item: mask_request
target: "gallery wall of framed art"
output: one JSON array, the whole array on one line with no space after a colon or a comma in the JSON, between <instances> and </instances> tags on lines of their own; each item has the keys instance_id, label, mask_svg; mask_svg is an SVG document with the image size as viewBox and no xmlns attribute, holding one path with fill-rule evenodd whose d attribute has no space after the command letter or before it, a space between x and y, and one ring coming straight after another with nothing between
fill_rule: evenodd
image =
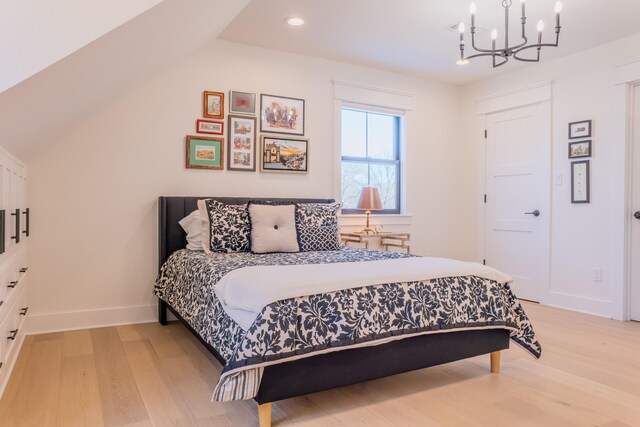
<instances>
[{"instance_id":1,"label":"gallery wall of framed art","mask_svg":"<svg viewBox=\"0 0 640 427\"><path fill-rule=\"evenodd\" d=\"M196 118L196 134L219 135L223 138L202 137L193 135L186 136L186 168L220 170L225 169L224 157L226 156L226 169L230 171L292 173L309 173L309 138L303 138L305 131L305 99L293 97L232 90L228 90L228 97L225 97L225 91L204 90L202 101L202 118ZM229 115L225 116L225 98L228 102Z\"/></svg>"}]
</instances>

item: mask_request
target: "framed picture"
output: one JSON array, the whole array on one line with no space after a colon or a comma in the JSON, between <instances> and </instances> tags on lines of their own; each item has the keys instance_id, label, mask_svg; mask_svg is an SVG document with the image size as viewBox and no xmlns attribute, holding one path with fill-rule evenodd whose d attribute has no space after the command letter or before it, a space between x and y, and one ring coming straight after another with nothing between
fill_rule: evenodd
<instances>
[{"instance_id":1,"label":"framed picture","mask_svg":"<svg viewBox=\"0 0 640 427\"><path fill-rule=\"evenodd\" d=\"M586 141L581 141L577 142L569 143L569 157L570 159L574 158L591 157L592 153L591 149L592 145L591 139Z\"/></svg>"},{"instance_id":2,"label":"framed picture","mask_svg":"<svg viewBox=\"0 0 640 427\"><path fill-rule=\"evenodd\" d=\"M256 129L257 121L255 117L237 116L229 115L228 151L228 169L242 171L256 171Z\"/></svg>"},{"instance_id":3,"label":"framed picture","mask_svg":"<svg viewBox=\"0 0 640 427\"><path fill-rule=\"evenodd\" d=\"M256 94L236 91L230 91L230 102L229 109L230 113L256 115Z\"/></svg>"},{"instance_id":4,"label":"framed picture","mask_svg":"<svg viewBox=\"0 0 640 427\"><path fill-rule=\"evenodd\" d=\"M261 94L261 117L260 132L300 135L304 135L305 115L305 100L271 95Z\"/></svg>"},{"instance_id":5,"label":"framed picture","mask_svg":"<svg viewBox=\"0 0 640 427\"><path fill-rule=\"evenodd\" d=\"M224 167L224 142L222 138L205 137L189 135L186 138L186 168L205 169L222 170Z\"/></svg>"},{"instance_id":6,"label":"framed picture","mask_svg":"<svg viewBox=\"0 0 640 427\"><path fill-rule=\"evenodd\" d=\"M590 203L590 160L586 160L582 161L571 162L571 203Z\"/></svg>"},{"instance_id":7,"label":"framed picture","mask_svg":"<svg viewBox=\"0 0 640 427\"><path fill-rule=\"evenodd\" d=\"M266 172L277 172L308 173L308 139L297 139L282 137L276 137L262 136L261 153L261 171Z\"/></svg>"},{"instance_id":8,"label":"framed picture","mask_svg":"<svg viewBox=\"0 0 640 427\"><path fill-rule=\"evenodd\" d=\"M591 137L592 120L585 120L587 121L574 122L569 124L569 139L587 138Z\"/></svg>"},{"instance_id":9,"label":"framed picture","mask_svg":"<svg viewBox=\"0 0 640 427\"><path fill-rule=\"evenodd\" d=\"M208 118L219 119L224 119L224 93L219 92L215 92L205 91L203 96L204 104L203 116Z\"/></svg>"},{"instance_id":10,"label":"framed picture","mask_svg":"<svg viewBox=\"0 0 640 427\"><path fill-rule=\"evenodd\" d=\"M196 132L199 133L222 135L224 132L224 122L211 120L201 119L197 119L196 128Z\"/></svg>"}]
</instances>

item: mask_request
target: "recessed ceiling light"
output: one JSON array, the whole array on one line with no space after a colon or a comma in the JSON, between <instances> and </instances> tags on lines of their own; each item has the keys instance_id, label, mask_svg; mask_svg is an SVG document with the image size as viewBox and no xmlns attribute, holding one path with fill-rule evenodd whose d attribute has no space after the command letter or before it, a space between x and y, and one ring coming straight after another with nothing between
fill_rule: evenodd
<instances>
[{"instance_id":1,"label":"recessed ceiling light","mask_svg":"<svg viewBox=\"0 0 640 427\"><path fill-rule=\"evenodd\" d=\"M290 17L285 19L286 23L292 26L302 26L305 22L302 18L298 17Z\"/></svg>"}]
</instances>

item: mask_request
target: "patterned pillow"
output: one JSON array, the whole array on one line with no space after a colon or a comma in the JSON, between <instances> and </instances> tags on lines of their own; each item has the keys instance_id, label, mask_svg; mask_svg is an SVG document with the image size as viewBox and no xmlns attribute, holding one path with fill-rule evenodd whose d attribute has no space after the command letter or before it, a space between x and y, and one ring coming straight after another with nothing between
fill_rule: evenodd
<instances>
[{"instance_id":1,"label":"patterned pillow","mask_svg":"<svg viewBox=\"0 0 640 427\"><path fill-rule=\"evenodd\" d=\"M309 251L322 251L339 250L341 246L337 214L341 204L335 203L331 204L310 203L296 204L296 222L300 252Z\"/></svg>"},{"instance_id":2,"label":"patterned pillow","mask_svg":"<svg viewBox=\"0 0 640 427\"><path fill-rule=\"evenodd\" d=\"M206 200L207 209L210 220L210 248L212 252L249 252L250 248L250 239L251 227L247 205L227 205L215 200Z\"/></svg>"}]
</instances>

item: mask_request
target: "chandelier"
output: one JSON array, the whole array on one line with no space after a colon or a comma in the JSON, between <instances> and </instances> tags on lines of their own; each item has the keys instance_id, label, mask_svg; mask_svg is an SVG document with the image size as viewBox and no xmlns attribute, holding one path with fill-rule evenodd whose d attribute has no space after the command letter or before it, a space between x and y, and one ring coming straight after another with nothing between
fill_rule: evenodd
<instances>
[{"instance_id":1,"label":"chandelier","mask_svg":"<svg viewBox=\"0 0 640 427\"><path fill-rule=\"evenodd\" d=\"M466 57L464 52L465 46L464 34L465 32L465 24L461 22L459 26L460 40L460 58L457 62L458 65L464 65L468 64L470 59L486 56L491 56L493 60L493 68L504 65L512 57L517 60L527 62L539 62L541 47L557 47L559 42L559 36L561 28L560 23L560 14L562 7L560 0L555 4L556 22L555 30L556 38L555 43L542 43L542 35L544 28L544 23L541 19L537 25L538 38L536 44L530 44L526 35L526 23L527 19L525 11L526 0L520 0L521 4L521 9L522 43L515 45L510 45L509 36L509 10L512 5L512 0L503 0L502 5L505 10L505 24L504 47L496 47L497 43L498 33L497 29L493 29L491 33L492 45L492 49L484 49L476 46L475 33L476 33L475 18L477 8L475 3L470 4L471 24L471 40L473 49L479 53ZM536 49L536 56L522 57L520 53L531 49Z\"/></svg>"}]
</instances>

